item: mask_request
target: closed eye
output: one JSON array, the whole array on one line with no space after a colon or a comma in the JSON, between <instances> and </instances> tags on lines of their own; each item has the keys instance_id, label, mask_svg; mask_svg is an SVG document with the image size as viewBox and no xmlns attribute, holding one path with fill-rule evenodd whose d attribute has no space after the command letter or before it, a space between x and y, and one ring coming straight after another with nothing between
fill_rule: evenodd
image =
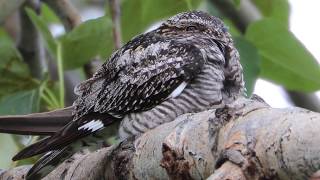
<instances>
[{"instance_id":1,"label":"closed eye","mask_svg":"<svg viewBox=\"0 0 320 180\"><path fill-rule=\"evenodd\" d=\"M216 44L223 55L225 56L225 49L221 43L217 40L213 40Z\"/></svg>"},{"instance_id":2,"label":"closed eye","mask_svg":"<svg viewBox=\"0 0 320 180\"><path fill-rule=\"evenodd\" d=\"M216 43L220 51L223 55L225 59L225 65L223 66L227 67L229 63L229 58L227 56L226 48L228 47L225 47L222 43L217 40L214 39L213 41Z\"/></svg>"},{"instance_id":3,"label":"closed eye","mask_svg":"<svg viewBox=\"0 0 320 180\"><path fill-rule=\"evenodd\" d=\"M197 30L197 27L195 26L188 26L186 29L186 31L192 31Z\"/></svg>"}]
</instances>

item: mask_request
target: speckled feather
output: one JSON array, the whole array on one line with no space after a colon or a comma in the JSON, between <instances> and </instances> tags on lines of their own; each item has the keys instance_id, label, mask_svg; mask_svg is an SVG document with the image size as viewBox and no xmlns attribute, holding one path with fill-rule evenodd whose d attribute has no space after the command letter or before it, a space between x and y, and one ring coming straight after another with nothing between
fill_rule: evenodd
<instances>
[{"instance_id":1,"label":"speckled feather","mask_svg":"<svg viewBox=\"0 0 320 180\"><path fill-rule=\"evenodd\" d=\"M80 117L88 113L89 110L102 113L107 112L121 116L127 113L140 111L150 109L164 100L178 85L184 81L189 81L194 78L196 74L200 72L201 68L205 62L204 56L200 50L191 44L187 44L175 41L168 38L163 38L153 32L138 37L129 43L130 47L125 46L113 55L111 59L98 71L93 78L88 80L81 84L78 88L82 90L80 97L75 103L75 107L77 108L76 115ZM109 71L112 71L106 75L104 74ZM93 94L92 91L98 91ZM118 65L114 68L114 64Z\"/></svg>"},{"instance_id":2,"label":"speckled feather","mask_svg":"<svg viewBox=\"0 0 320 180\"><path fill-rule=\"evenodd\" d=\"M116 121L121 121L119 129L119 135L121 139L134 135L140 134L159 125L173 120L179 115L192 112L197 112L212 108L221 107L243 94L244 88L242 70L239 60L239 55L233 44L231 37L220 19L199 11L178 14L167 20L157 29L135 37L120 49L113 53L109 59L93 76L76 87L75 92L79 97L74 103L73 120L56 134L25 149L16 155L15 159L25 158L48 151L53 151L54 157L60 157L57 153L66 146L72 147L72 151L68 151L69 155L78 150L77 141L81 144L89 144L83 140L78 140L104 128ZM49 155L38 163L33 169L40 172L43 167L52 165L51 161L56 164L57 160ZM90 142L97 140L91 137ZM107 132L107 128L101 131ZM29 173L37 175L36 172Z\"/></svg>"}]
</instances>

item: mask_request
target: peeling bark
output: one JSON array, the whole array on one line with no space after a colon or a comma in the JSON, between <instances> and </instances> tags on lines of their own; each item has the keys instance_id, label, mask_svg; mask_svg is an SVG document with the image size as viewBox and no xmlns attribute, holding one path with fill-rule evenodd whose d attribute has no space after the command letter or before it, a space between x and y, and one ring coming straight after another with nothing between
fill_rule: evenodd
<instances>
[{"instance_id":1,"label":"peeling bark","mask_svg":"<svg viewBox=\"0 0 320 180\"><path fill-rule=\"evenodd\" d=\"M222 165L222 166L215 170L215 171L212 175L207 178L207 180L246 180L246 178L241 168L238 166L230 162L227 162Z\"/></svg>"},{"instance_id":2,"label":"peeling bark","mask_svg":"<svg viewBox=\"0 0 320 180\"><path fill-rule=\"evenodd\" d=\"M320 114L299 108L277 109L271 108L258 97L250 99L239 99L232 104L220 109L206 111L198 113L182 115L172 122L160 126L140 136L126 140L108 148L104 148L94 152L84 152L76 154L70 159L62 164L44 179L95 179L208 179L212 180L221 179L241 180L246 179L315 179L319 178L320 160L320 149L318 143L320 139ZM20 179L29 167L19 167L6 171L0 175L0 179L5 179L11 177L15 179Z\"/></svg>"}]
</instances>

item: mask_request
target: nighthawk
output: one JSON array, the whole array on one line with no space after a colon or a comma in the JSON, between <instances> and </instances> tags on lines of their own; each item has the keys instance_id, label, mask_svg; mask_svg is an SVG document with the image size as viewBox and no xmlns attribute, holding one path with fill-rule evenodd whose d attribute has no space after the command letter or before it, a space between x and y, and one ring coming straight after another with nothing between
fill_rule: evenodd
<instances>
[{"instance_id":1,"label":"nighthawk","mask_svg":"<svg viewBox=\"0 0 320 180\"><path fill-rule=\"evenodd\" d=\"M112 55L92 77L78 85L75 89L78 98L63 117L70 119L69 123L52 135L24 149L12 159L17 160L30 157L39 154L46 153L31 169L28 173L27 178L42 177L60 163L82 147L94 145L102 134L108 134L111 125L120 124L118 135L121 140L126 138L143 133L164 123L172 121L178 116L187 113L203 111L209 109L221 107L229 103L239 96L243 96L244 88L242 69L239 60L239 55L225 26L221 20L201 11L195 11L181 13L171 17L154 30L137 36L116 51Z\"/></svg>"}]
</instances>

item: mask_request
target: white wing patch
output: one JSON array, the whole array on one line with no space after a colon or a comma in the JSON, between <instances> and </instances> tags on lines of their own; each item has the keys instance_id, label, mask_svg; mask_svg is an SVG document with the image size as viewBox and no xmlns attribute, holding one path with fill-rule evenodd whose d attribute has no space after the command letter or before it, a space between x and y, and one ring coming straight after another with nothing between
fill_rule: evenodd
<instances>
[{"instance_id":1,"label":"white wing patch","mask_svg":"<svg viewBox=\"0 0 320 180\"><path fill-rule=\"evenodd\" d=\"M103 121L97 120L91 120L91 121L85 124L78 128L78 130L84 129L85 130L92 130L90 131L94 132L104 127L103 123L101 122Z\"/></svg>"},{"instance_id":2,"label":"white wing patch","mask_svg":"<svg viewBox=\"0 0 320 180\"><path fill-rule=\"evenodd\" d=\"M174 98L180 95L187 85L187 82L183 82L168 96L168 100L170 98Z\"/></svg>"}]
</instances>

